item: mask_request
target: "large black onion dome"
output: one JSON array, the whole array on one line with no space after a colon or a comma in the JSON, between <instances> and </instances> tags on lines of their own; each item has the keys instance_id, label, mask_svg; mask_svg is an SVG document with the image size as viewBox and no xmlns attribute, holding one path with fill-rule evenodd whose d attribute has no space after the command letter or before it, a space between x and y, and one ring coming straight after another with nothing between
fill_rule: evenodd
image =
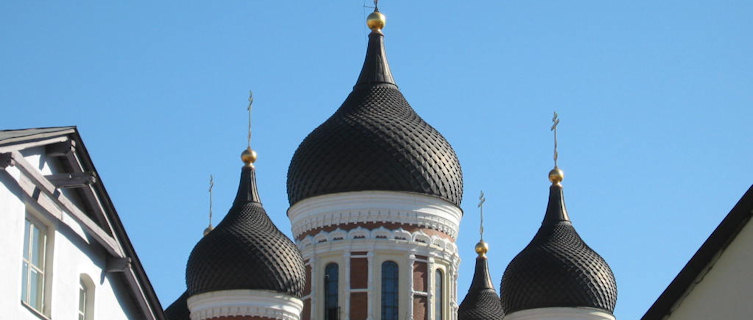
<instances>
[{"instance_id":1,"label":"large black onion dome","mask_svg":"<svg viewBox=\"0 0 753 320\"><path fill-rule=\"evenodd\" d=\"M191 253L187 264L186 279L189 295L214 291L238 289L269 290L283 293L297 297L301 297L305 281L303 261L299 251L290 239L280 232L267 215L260 202L256 189L255 172L253 166L245 166L242 170L239 189L232 207L222 221L210 232L199 241Z\"/></svg>"},{"instance_id":2,"label":"large black onion dome","mask_svg":"<svg viewBox=\"0 0 753 320\"><path fill-rule=\"evenodd\" d=\"M395 84L390 71L383 46L383 34L377 31L370 33L366 58L356 85L341 107L327 120L306 137L295 152L288 171L287 188L290 205L306 198L332 193L371 190L412 192L436 196L459 206L462 198L462 172L454 150L441 134L428 124L413 110Z\"/></svg>"},{"instance_id":3,"label":"large black onion dome","mask_svg":"<svg viewBox=\"0 0 753 320\"><path fill-rule=\"evenodd\" d=\"M503 276L500 291L502 306L506 314L522 310L551 307L586 307L599 309L613 313L617 297L616 281L611 269L603 258L589 247L580 237L569 220L563 198L562 187L558 182L551 186L547 211L541 227L531 242L509 264Z\"/></svg>"},{"instance_id":4,"label":"large black onion dome","mask_svg":"<svg viewBox=\"0 0 753 320\"><path fill-rule=\"evenodd\" d=\"M492 283L491 278L489 274L487 258L483 256L476 257L475 271L470 288L464 299L458 309L458 320L503 320L504 314L500 301Z\"/></svg>"},{"instance_id":5,"label":"large black onion dome","mask_svg":"<svg viewBox=\"0 0 753 320\"><path fill-rule=\"evenodd\" d=\"M190 312L187 305L188 293L184 292L180 297L164 310L164 314L167 320L190 320Z\"/></svg>"}]
</instances>

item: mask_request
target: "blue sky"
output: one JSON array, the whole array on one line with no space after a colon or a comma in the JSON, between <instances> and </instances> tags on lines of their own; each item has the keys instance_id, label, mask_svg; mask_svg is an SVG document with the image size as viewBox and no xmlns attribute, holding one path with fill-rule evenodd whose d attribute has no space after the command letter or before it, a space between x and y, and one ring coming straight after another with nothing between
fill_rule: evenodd
<instances>
[{"instance_id":1,"label":"blue sky","mask_svg":"<svg viewBox=\"0 0 753 320\"><path fill-rule=\"evenodd\" d=\"M477 195L482 188L486 194L486 226L492 276L497 285L508 262L531 240L543 217L548 191L547 173L552 166L552 137L549 128L552 110L560 113L560 167L566 171L565 192L570 215L581 236L609 262L617 277L619 292L616 314L621 319L637 319L649 307L753 181L750 166L753 155L753 41L752 1L477 1L382 1L380 7L387 16L386 46L394 77L414 109L448 139L459 156L465 177L464 217L458 242L462 257L459 296L464 296L470 281L478 226ZM246 99L249 88L255 92L253 148L258 151L258 184L265 208L280 229L289 234L285 182L288 163L300 141L342 103L356 80L363 59L367 37L364 1L172 1L8 1L0 2L0 129L77 125L164 307L170 304L184 289L184 265L207 222L208 174L215 174L215 223L227 212L236 189L246 133Z\"/></svg>"}]
</instances>

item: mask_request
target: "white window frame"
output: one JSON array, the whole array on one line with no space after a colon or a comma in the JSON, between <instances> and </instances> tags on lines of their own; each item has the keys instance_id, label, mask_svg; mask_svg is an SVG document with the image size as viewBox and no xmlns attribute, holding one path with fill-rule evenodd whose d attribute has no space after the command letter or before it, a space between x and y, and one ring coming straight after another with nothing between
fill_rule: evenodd
<instances>
[{"instance_id":1,"label":"white window frame","mask_svg":"<svg viewBox=\"0 0 753 320\"><path fill-rule=\"evenodd\" d=\"M439 320L443 320L447 319L446 314L446 291L445 270L442 268L435 268L433 276L434 278L434 285L432 289L433 298L434 302L434 319Z\"/></svg>"},{"instance_id":2,"label":"white window frame","mask_svg":"<svg viewBox=\"0 0 753 320\"><path fill-rule=\"evenodd\" d=\"M83 320L94 320L95 285L91 278L86 274L81 274L79 285L79 293L78 318L76 319Z\"/></svg>"},{"instance_id":3,"label":"white window frame","mask_svg":"<svg viewBox=\"0 0 753 320\"><path fill-rule=\"evenodd\" d=\"M79 291L78 320L87 320L87 314L88 316L87 310L88 298L87 300L88 293L88 289L82 278L79 284Z\"/></svg>"},{"instance_id":4,"label":"white window frame","mask_svg":"<svg viewBox=\"0 0 753 320\"><path fill-rule=\"evenodd\" d=\"M45 316L49 316L50 306L50 277L52 254L52 229L48 224L44 223L33 215L27 206L27 213L24 220L23 245L22 262L21 264L22 280L20 297L21 303L33 311ZM39 253L41 257L40 265L33 264L31 260L31 255L33 251L32 227L37 228L42 237L41 241L43 248L39 249ZM32 279L31 275L34 270L40 275L39 283L34 285L40 286L38 294L38 301L31 303L31 295Z\"/></svg>"}]
</instances>

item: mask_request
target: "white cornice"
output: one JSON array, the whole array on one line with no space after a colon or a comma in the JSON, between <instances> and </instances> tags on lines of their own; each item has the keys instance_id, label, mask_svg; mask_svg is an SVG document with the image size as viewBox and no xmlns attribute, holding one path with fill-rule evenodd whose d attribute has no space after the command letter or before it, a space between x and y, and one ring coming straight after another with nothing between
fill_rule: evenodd
<instances>
[{"instance_id":1,"label":"white cornice","mask_svg":"<svg viewBox=\"0 0 753 320\"><path fill-rule=\"evenodd\" d=\"M403 254L416 254L450 261L456 268L460 261L457 245L452 240L436 236L430 236L421 231L409 232L402 229L390 230L383 227L372 230L359 227L348 231L337 229L330 232L322 231L314 235L307 236L296 243L304 259L309 259L318 255L342 251L352 252L357 251L373 252L375 250L382 252L393 252Z\"/></svg>"},{"instance_id":2,"label":"white cornice","mask_svg":"<svg viewBox=\"0 0 753 320\"><path fill-rule=\"evenodd\" d=\"M505 315L504 320L616 320L613 314L598 309L588 308L575 308L553 307L551 308L541 308L518 311Z\"/></svg>"},{"instance_id":3,"label":"white cornice","mask_svg":"<svg viewBox=\"0 0 753 320\"><path fill-rule=\"evenodd\" d=\"M297 203L288 209L288 216L291 221L293 235L297 238L302 234L308 231L324 227L352 223L393 223L419 226L429 228L443 232L453 238L457 238L460 221L462 217L462 210L453 204L438 198L415 193L384 191L361 191L355 192L338 193L308 198Z\"/></svg>"},{"instance_id":4,"label":"white cornice","mask_svg":"<svg viewBox=\"0 0 753 320\"><path fill-rule=\"evenodd\" d=\"M219 317L243 316L254 317L263 317L282 320L299 320L301 312L303 308L303 302L297 298L277 292L261 290L224 290L204 293L192 296L188 298L187 302L190 313L191 320L201 320Z\"/></svg>"}]
</instances>

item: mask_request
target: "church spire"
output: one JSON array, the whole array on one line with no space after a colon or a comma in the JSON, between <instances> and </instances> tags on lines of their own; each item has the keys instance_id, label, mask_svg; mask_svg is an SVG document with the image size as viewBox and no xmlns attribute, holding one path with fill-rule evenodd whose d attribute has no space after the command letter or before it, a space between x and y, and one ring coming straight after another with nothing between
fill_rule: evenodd
<instances>
[{"instance_id":1,"label":"church spire","mask_svg":"<svg viewBox=\"0 0 753 320\"><path fill-rule=\"evenodd\" d=\"M475 250L478 255L476 259L475 271L473 277L469 290L459 307L458 312L458 320L501 320L504 315L499 298L492 283L488 267L487 255L489 248L488 244L483 240L483 205L486 199L482 190L479 199L479 206L481 219L480 226L480 241L475 245Z\"/></svg>"},{"instance_id":2,"label":"church spire","mask_svg":"<svg viewBox=\"0 0 753 320\"><path fill-rule=\"evenodd\" d=\"M254 163L257 158L257 153L251 147L251 116L253 100L253 95L251 91L249 91L249 103L247 109L249 116L247 142L247 147L241 154L241 159L244 164L241 175L241 180L234 204L241 204L247 202L255 202L260 203L256 182Z\"/></svg>"},{"instance_id":3,"label":"church spire","mask_svg":"<svg viewBox=\"0 0 753 320\"><path fill-rule=\"evenodd\" d=\"M554 139L554 167L548 174L550 182L551 182L549 199L544 219L542 224L553 224L562 221L570 221L565 205L563 192L561 183L564 178L564 172L558 166L558 152L557 129L560 121L556 112L554 112L551 129L553 131Z\"/></svg>"},{"instance_id":4,"label":"church spire","mask_svg":"<svg viewBox=\"0 0 753 320\"><path fill-rule=\"evenodd\" d=\"M298 298L302 296L305 281L303 261L297 248L274 224L267 214L260 201L256 180L254 163L258 155L251 147L251 106L254 98L250 95L247 109L249 113L249 122L247 147L241 154L242 166L238 190L232 206L221 222L194 247L186 267L186 281L189 295L194 296L202 293L232 290L261 290L277 292Z\"/></svg>"},{"instance_id":5,"label":"church spire","mask_svg":"<svg viewBox=\"0 0 753 320\"><path fill-rule=\"evenodd\" d=\"M586 314L596 309L609 313L604 319L615 319L611 314L615 307L617 296L617 289L614 275L605 260L587 245L576 232L569 218L564 202L562 182L565 174L557 165L557 141L556 136L559 119L555 111L551 130L555 133L554 167L549 173L549 179L551 183L548 204L541 227L531 241L508 265L502 279L500 291L502 306L506 314L542 308L569 308L571 312ZM549 316L541 316L537 319L561 319L555 311Z\"/></svg>"},{"instance_id":6,"label":"church spire","mask_svg":"<svg viewBox=\"0 0 753 320\"><path fill-rule=\"evenodd\" d=\"M382 31L386 23L386 18L378 9L375 1L375 10L367 18L367 26L372 30L369 36L368 48L363 66L357 82L353 89L357 89L374 85L387 85L395 88L397 87L392 76L386 55L383 38L385 37Z\"/></svg>"},{"instance_id":7,"label":"church spire","mask_svg":"<svg viewBox=\"0 0 753 320\"><path fill-rule=\"evenodd\" d=\"M213 205L213 188L214 184L213 175L210 174L209 189L209 223L207 227L203 232L204 237L205 236L214 229L212 222L213 213L212 209Z\"/></svg>"}]
</instances>

